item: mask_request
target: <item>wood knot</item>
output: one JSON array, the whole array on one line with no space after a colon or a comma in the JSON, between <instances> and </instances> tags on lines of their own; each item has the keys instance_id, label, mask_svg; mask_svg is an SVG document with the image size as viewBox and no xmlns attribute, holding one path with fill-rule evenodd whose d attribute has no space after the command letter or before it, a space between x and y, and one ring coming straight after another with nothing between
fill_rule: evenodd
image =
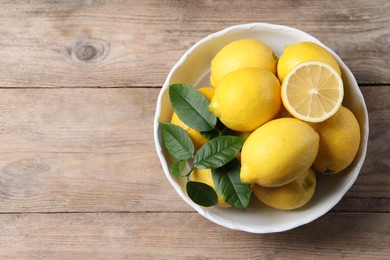
<instances>
[{"instance_id":1,"label":"wood knot","mask_svg":"<svg viewBox=\"0 0 390 260\"><path fill-rule=\"evenodd\" d=\"M96 48L94 46L90 45L84 45L75 50L75 54L78 59L83 61L87 61L92 59L96 56L97 52Z\"/></svg>"},{"instance_id":2,"label":"wood knot","mask_svg":"<svg viewBox=\"0 0 390 260\"><path fill-rule=\"evenodd\" d=\"M74 64L80 67L86 66L91 63L100 63L106 58L110 51L110 44L102 40L82 39L78 41L72 46L66 47L67 52L69 57Z\"/></svg>"}]
</instances>

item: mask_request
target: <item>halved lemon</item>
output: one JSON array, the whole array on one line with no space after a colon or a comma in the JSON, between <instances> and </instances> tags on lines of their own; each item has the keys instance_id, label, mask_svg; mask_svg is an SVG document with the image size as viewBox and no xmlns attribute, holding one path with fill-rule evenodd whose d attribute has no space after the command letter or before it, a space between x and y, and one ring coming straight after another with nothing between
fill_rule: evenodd
<instances>
[{"instance_id":1,"label":"halved lemon","mask_svg":"<svg viewBox=\"0 0 390 260\"><path fill-rule=\"evenodd\" d=\"M344 93L343 83L342 79L335 69L325 63L314 61L300 63L288 74L283 82L281 90L281 95L283 104L290 114L297 118L307 122L320 122L324 121L336 113L340 107L343 99Z\"/></svg>"}]
</instances>

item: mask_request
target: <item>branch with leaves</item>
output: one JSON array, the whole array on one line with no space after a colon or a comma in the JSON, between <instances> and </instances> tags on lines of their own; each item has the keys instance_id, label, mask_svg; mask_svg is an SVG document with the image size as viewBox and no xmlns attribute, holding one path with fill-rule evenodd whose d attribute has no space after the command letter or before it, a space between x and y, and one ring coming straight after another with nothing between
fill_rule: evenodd
<instances>
[{"instance_id":1,"label":"branch with leaves","mask_svg":"<svg viewBox=\"0 0 390 260\"><path fill-rule=\"evenodd\" d=\"M226 203L236 208L247 209L251 195L251 185L242 183L240 179L240 163L235 157L241 149L244 142L242 138L230 135L231 131L219 121L217 117L208 110L209 102L206 97L192 86L187 84L172 84L169 88L169 95L173 109L180 119L191 128L199 131L205 138L210 139L196 153L191 139L186 131L177 125L172 124L160 123L160 127L164 144L171 156L178 160L170 166L171 173L176 177L183 177L187 178L186 190L189 197L196 203L202 206L209 207L217 204L218 200L218 196L213 188L205 183L192 181L190 176L195 168L204 169L211 169L213 181L216 189ZM189 171L182 175L188 160L191 160L191 166Z\"/></svg>"}]
</instances>

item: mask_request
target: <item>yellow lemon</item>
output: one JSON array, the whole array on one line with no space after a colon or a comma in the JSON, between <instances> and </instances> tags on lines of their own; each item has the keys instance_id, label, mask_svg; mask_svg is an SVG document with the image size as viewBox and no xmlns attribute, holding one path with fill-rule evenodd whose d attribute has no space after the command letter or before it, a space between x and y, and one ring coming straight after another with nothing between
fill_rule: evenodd
<instances>
[{"instance_id":1,"label":"yellow lemon","mask_svg":"<svg viewBox=\"0 0 390 260\"><path fill-rule=\"evenodd\" d=\"M299 64L303 62L312 61L317 61L325 63L332 67L340 76L341 74L340 68L337 61L332 54L328 52L325 48L315 43L311 42L299 42L299 43L288 45L285 47L283 52L278 61L277 68L277 74L280 81L283 82L286 76Z\"/></svg>"},{"instance_id":2,"label":"yellow lemon","mask_svg":"<svg viewBox=\"0 0 390 260\"><path fill-rule=\"evenodd\" d=\"M204 183L210 186L214 189L217 194L218 198L218 202L216 206L227 208L225 207L230 207L230 205L225 202L221 196L217 191L214 184L212 177L211 169L199 169L195 168L191 175L192 181L195 181Z\"/></svg>"},{"instance_id":3,"label":"yellow lemon","mask_svg":"<svg viewBox=\"0 0 390 260\"><path fill-rule=\"evenodd\" d=\"M207 139L200 134L200 132L188 126L183 122L179 118L176 113L173 113L171 120L171 123L181 127L188 133L194 145L195 150L197 150L204 144L209 140ZM206 87L205 87L197 89L210 101L212 99L214 92L214 88Z\"/></svg>"},{"instance_id":4,"label":"yellow lemon","mask_svg":"<svg viewBox=\"0 0 390 260\"><path fill-rule=\"evenodd\" d=\"M349 165L350 165L357 154L360 142L360 131L359 124L353 113L348 109L342 106L337 113L324 122L313 124L312 125L318 133L320 137L319 151L313 165L315 169L321 172L331 174L338 173L345 169Z\"/></svg>"},{"instance_id":5,"label":"yellow lemon","mask_svg":"<svg viewBox=\"0 0 390 260\"><path fill-rule=\"evenodd\" d=\"M249 132L254 130L261 125L275 117L279 110L281 105L280 90L280 84L275 75L267 70L258 68L243 68L230 73L223 78L216 89L209 107L210 111L218 117L224 125L233 130L241 132Z\"/></svg>"},{"instance_id":6,"label":"yellow lemon","mask_svg":"<svg viewBox=\"0 0 390 260\"><path fill-rule=\"evenodd\" d=\"M309 202L313 196L315 191L316 185L316 179L314 171L310 169L305 172L301 174L293 181L285 185L277 187L265 187L258 185L254 185L253 190L254 194L260 201L269 206L277 209L284 210L291 210L299 208L303 206Z\"/></svg>"},{"instance_id":7,"label":"yellow lemon","mask_svg":"<svg viewBox=\"0 0 390 260\"><path fill-rule=\"evenodd\" d=\"M252 133L244 143L241 154L241 161L242 165L240 175L242 182L247 183L255 183L267 187L275 187L287 184L297 178L299 174L309 169L317 155L319 144L319 136L313 128L306 123L294 118L279 118L271 121L260 127Z\"/></svg>"},{"instance_id":8,"label":"yellow lemon","mask_svg":"<svg viewBox=\"0 0 390 260\"><path fill-rule=\"evenodd\" d=\"M211 69L210 82L213 87L216 87L219 83L221 79L229 73L238 69L249 67L256 67L266 69L276 75L276 65L277 61L271 48L259 41L254 39L241 39L228 44L221 49L211 61Z\"/></svg>"},{"instance_id":9,"label":"yellow lemon","mask_svg":"<svg viewBox=\"0 0 390 260\"><path fill-rule=\"evenodd\" d=\"M337 72L327 64L319 62L304 62L295 67L286 77L282 84L281 91L282 102L285 108L296 118L309 122L321 122L334 115L341 105L344 94L343 81Z\"/></svg>"}]
</instances>

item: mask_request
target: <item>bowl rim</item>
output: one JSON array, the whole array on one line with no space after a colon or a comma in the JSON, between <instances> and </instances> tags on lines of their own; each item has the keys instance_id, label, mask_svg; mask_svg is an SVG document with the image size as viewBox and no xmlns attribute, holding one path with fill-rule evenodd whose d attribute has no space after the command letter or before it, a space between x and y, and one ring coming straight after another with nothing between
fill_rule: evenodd
<instances>
[{"instance_id":1,"label":"bowl rim","mask_svg":"<svg viewBox=\"0 0 390 260\"><path fill-rule=\"evenodd\" d=\"M360 172L366 157L369 132L369 121L367 107L365 103L364 98L352 73L349 69L337 54L312 35L298 29L284 25L256 22L258 23L250 23L234 25L213 33L203 38L190 47L180 58L171 69L161 89L157 100L156 111L153 123L154 123L153 129L154 139L156 150L165 175L170 183L183 200L205 218L217 224L231 229L253 233L270 233L286 231L309 223L319 218L328 212L340 201L355 182ZM350 84L356 92L364 105L363 113L365 121L365 125L360 129L363 129L361 140L361 155L362 161L357 165L356 170L357 171L346 185L343 186L338 195L330 204L331 206L308 216L308 217L290 224L276 225L262 228L262 229L250 227L239 224L226 221L220 217L210 213L204 208L194 203L184 192L180 186L173 178L169 170L168 164L163 154L163 148L160 142L159 123L159 119L161 115L161 109L163 96L169 85L171 79L176 70L184 63L189 55L197 48L211 39L216 38L236 30L241 30L250 29L257 27L270 30L280 30L302 35L314 42L318 43L329 51L337 60L350 80Z\"/></svg>"}]
</instances>

